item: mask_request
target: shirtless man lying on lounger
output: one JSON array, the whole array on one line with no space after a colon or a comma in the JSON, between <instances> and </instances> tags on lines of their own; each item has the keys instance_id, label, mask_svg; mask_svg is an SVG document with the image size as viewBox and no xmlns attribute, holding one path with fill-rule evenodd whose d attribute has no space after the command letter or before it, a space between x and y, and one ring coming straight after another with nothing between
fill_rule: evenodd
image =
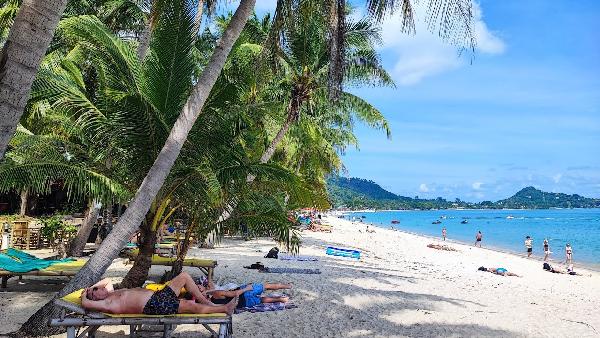
<instances>
[{"instance_id":1,"label":"shirtless man lying on lounger","mask_svg":"<svg viewBox=\"0 0 600 338\"><path fill-rule=\"evenodd\" d=\"M232 297L230 301L221 305L215 305L204 296L189 274L182 272L170 281L164 289L155 292L151 290L140 288L114 290L111 282L107 278L84 290L81 297L83 308L113 314L136 314L157 315L168 315L180 313L206 314L217 313L223 313L232 314L238 302L238 297ZM192 294L199 303L193 300L178 299L182 287Z\"/></svg>"}]
</instances>

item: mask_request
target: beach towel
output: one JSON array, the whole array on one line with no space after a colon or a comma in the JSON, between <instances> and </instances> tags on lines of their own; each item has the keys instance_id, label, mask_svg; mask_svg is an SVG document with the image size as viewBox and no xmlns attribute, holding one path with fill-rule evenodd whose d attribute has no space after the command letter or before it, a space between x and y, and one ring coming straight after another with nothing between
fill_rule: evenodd
<instances>
[{"instance_id":1,"label":"beach towel","mask_svg":"<svg viewBox=\"0 0 600 338\"><path fill-rule=\"evenodd\" d=\"M314 257L308 256L296 256L285 254L279 254L278 259L281 260L300 261L318 261L318 259Z\"/></svg>"},{"instance_id":2,"label":"beach towel","mask_svg":"<svg viewBox=\"0 0 600 338\"><path fill-rule=\"evenodd\" d=\"M286 267L278 268L272 268L265 267L265 268L260 270L260 272L267 273L286 273L307 274L321 274L321 271L318 269L296 268L284 268Z\"/></svg>"},{"instance_id":3,"label":"beach towel","mask_svg":"<svg viewBox=\"0 0 600 338\"><path fill-rule=\"evenodd\" d=\"M47 268L52 265L62 263L74 261L75 259L69 258L58 260L47 260L38 258L22 251L11 248L8 248L7 250L0 253L0 269L2 269L11 272L20 273L24 273L36 270L41 270Z\"/></svg>"},{"instance_id":4,"label":"beach towel","mask_svg":"<svg viewBox=\"0 0 600 338\"><path fill-rule=\"evenodd\" d=\"M360 259L360 251L351 249L338 248L332 247L327 247L326 252L327 255L339 256L344 257L348 257L353 258Z\"/></svg>"},{"instance_id":5,"label":"beach towel","mask_svg":"<svg viewBox=\"0 0 600 338\"><path fill-rule=\"evenodd\" d=\"M279 311L287 309L297 308L296 304L290 303L283 303L280 302L276 303L261 303L256 305L252 307L245 307L236 309L235 312L236 314L244 312L252 312L250 313L262 312Z\"/></svg>"}]
</instances>

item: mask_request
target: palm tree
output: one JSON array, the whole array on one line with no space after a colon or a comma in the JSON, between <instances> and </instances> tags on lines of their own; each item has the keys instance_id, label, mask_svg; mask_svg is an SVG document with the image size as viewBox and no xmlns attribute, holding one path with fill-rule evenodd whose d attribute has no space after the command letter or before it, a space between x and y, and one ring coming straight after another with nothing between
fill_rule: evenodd
<instances>
[{"instance_id":1,"label":"palm tree","mask_svg":"<svg viewBox=\"0 0 600 338\"><path fill-rule=\"evenodd\" d=\"M65 8L67 0L46 1L36 0L25 0L21 6L12 26L0 56L0 161L4 156L7 146L15 131L28 99L32 84L41 61L54 35L54 31Z\"/></svg>"},{"instance_id":2,"label":"palm tree","mask_svg":"<svg viewBox=\"0 0 600 338\"><path fill-rule=\"evenodd\" d=\"M103 242L97 251L75 277L57 294L58 298L84 285L90 285L99 279L121 249L143 221L146 215L175 162L185 142L188 135L200 113L213 85L214 85L231 49L252 11L255 0L242 0L231 21L218 43L211 58L191 92L183 107L180 115L169 133L165 143L141 184L135 196L113 230ZM33 323L47 323L47 319L56 313L51 301L31 317L25 325L21 328L21 332L35 335L46 334L51 330L45 325L33 325ZM190 11L186 10L184 16L175 9L184 7L189 9L189 3L182 4L176 1L165 3L165 24L193 26L189 17Z\"/></svg>"}]
</instances>

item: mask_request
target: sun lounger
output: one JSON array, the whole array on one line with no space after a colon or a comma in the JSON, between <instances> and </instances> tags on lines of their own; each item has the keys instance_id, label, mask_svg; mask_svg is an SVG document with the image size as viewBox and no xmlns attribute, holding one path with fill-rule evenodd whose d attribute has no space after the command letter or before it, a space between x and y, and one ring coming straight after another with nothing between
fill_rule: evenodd
<instances>
[{"instance_id":1,"label":"sun lounger","mask_svg":"<svg viewBox=\"0 0 600 338\"><path fill-rule=\"evenodd\" d=\"M148 333L144 326L157 326L161 327L162 337L166 338L171 337L176 325L189 324L200 324L210 331L213 337L226 338L232 337L233 332L231 316L224 313L210 314L181 314L161 316L157 315L131 314L112 314L88 311L81 306L81 294L84 289L80 289L62 298L54 300L55 305L61 308L61 314L59 318L51 319L50 326L61 326L66 328L67 332L67 338L94 337L96 332L100 326L119 325L128 325L130 328L130 336L135 337L146 337ZM214 330L208 325L213 324L219 325L218 332ZM78 332L81 328L84 331Z\"/></svg>"},{"instance_id":2,"label":"sun lounger","mask_svg":"<svg viewBox=\"0 0 600 338\"><path fill-rule=\"evenodd\" d=\"M217 265L217 261L208 259L190 258L185 258L183 262L183 266L192 267L196 267L210 279L208 280L212 280L214 275L214 269ZM152 265L172 266L175 261L176 261L176 257L165 257L155 254L152 258ZM140 251L135 249L130 251L129 256L130 261L133 261L139 252Z\"/></svg>"},{"instance_id":3,"label":"sun lounger","mask_svg":"<svg viewBox=\"0 0 600 338\"><path fill-rule=\"evenodd\" d=\"M86 260L81 259L75 260L44 260L15 249L9 249L9 251L3 251L0 255L0 266L1 288L6 288L8 280L13 277L32 276L60 276L71 277L75 275L81 268L85 264Z\"/></svg>"}]
</instances>

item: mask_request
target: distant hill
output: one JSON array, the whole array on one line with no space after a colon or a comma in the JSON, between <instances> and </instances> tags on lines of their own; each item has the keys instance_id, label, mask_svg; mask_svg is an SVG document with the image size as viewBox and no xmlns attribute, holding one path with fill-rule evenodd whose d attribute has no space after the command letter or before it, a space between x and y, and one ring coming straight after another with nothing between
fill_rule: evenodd
<instances>
[{"instance_id":1,"label":"distant hill","mask_svg":"<svg viewBox=\"0 0 600 338\"><path fill-rule=\"evenodd\" d=\"M519 209L573 208L600 208L600 199L587 198L576 194L572 195L544 192L533 187L527 187L521 190L511 197L496 202L488 201L477 203L466 202L458 199L448 201L442 198L432 199L422 199L399 196L384 189L375 182L359 178L348 178L336 176L327 179L327 187L331 202L334 207L345 207L355 209L369 208L384 209L442 209L455 208L500 209L504 208Z\"/></svg>"},{"instance_id":2,"label":"distant hill","mask_svg":"<svg viewBox=\"0 0 600 338\"><path fill-rule=\"evenodd\" d=\"M499 207L508 208L525 208L529 209L562 208L595 208L600 207L600 199L587 198L576 194L570 195L562 193L555 193L545 192L530 186L522 189L510 198L495 202Z\"/></svg>"}]
</instances>

